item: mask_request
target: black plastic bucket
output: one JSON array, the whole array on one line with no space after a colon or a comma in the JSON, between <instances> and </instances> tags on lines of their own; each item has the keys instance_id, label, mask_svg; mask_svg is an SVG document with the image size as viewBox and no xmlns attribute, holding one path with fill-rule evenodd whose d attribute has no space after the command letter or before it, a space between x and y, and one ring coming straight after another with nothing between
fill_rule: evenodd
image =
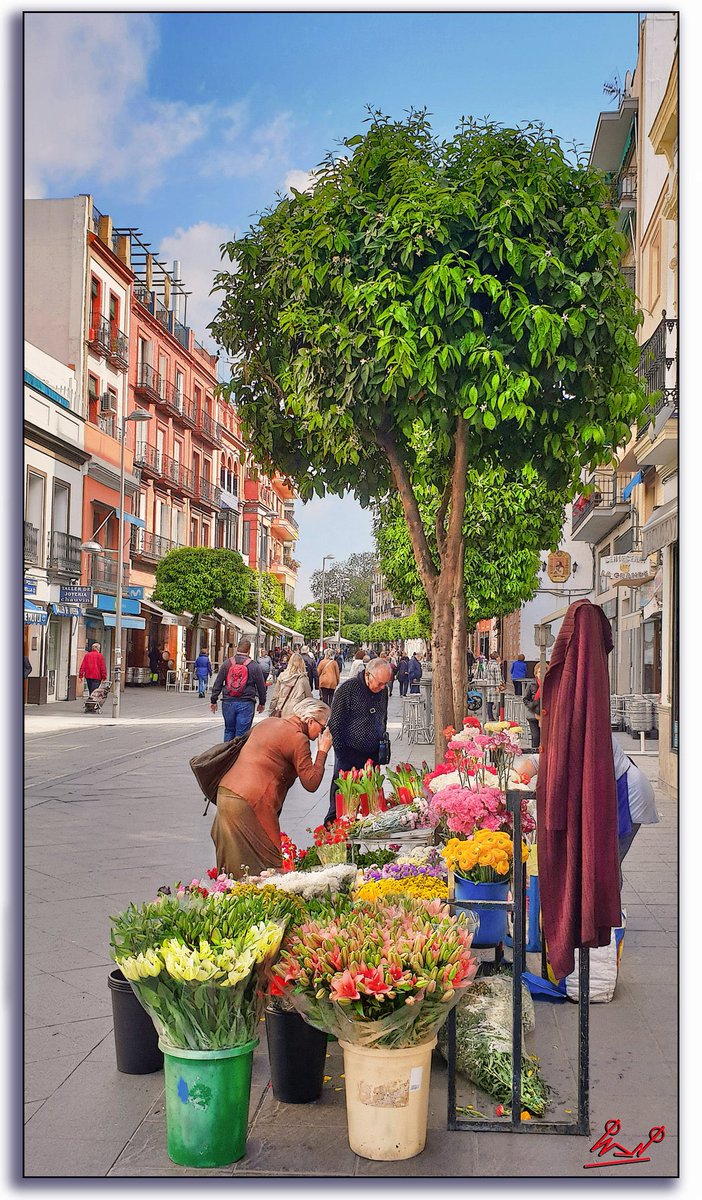
<instances>
[{"instance_id":1,"label":"black plastic bucket","mask_svg":"<svg viewBox=\"0 0 702 1200\"><path fill-rule=\"evenodd\" d=\"M121 1073L136 1074L152 1073L163 1068L164 1056L158 1045L158 1035L151 1019L137 998L129 982L118 967L108 975L108 986L111 993L117 1068Z\"/></svg>"},{"instance_id":2,"label":"black plastic bucket","mask_svg":"<svg viewBox=\"0 0 702 1200\"><path fill-rule=\"evenodd\" d=\"M268 1008L265 1012L265 1019L273 1095L276 1100L288 1104L308 1103L318 1100L322 1094L327 1044L327 1035L307 1024L297 1012L280 1011Z\"/></svg>"}]
</instances>

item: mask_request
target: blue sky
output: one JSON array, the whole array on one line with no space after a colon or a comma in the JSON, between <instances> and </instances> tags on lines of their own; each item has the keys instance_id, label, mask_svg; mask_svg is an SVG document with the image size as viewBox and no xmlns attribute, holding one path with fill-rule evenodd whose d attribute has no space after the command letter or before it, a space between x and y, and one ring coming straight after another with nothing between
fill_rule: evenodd
<instances>
[{"instance_id":1,"label":"blue sky","mask_svg":"<svg viewBox=\"0 0 702 1200\"><path fill-rule=\"evenodd\" d=\"M141 13L119 12L28 13L25 17L25 195L56 198L87 191L117 225L137 226L168 263L179 258L189 297L188 321L201 339L217 305L209 292L222 241L243 230L292 183L301 186L307 174L341 138L362 131L366 103L398 117L409 107L428 107L436 133L448 135L461 115L486 116L505 123L541 120L565 142L590 146L599 111L615 106L602 91L603 82L634 68L637 50L637 12L364 13ZM327 552L343 557L372 547L369 518L350 497L299 505L300 604L310 598L306 580Z\"/></svg>"}]
</instances>

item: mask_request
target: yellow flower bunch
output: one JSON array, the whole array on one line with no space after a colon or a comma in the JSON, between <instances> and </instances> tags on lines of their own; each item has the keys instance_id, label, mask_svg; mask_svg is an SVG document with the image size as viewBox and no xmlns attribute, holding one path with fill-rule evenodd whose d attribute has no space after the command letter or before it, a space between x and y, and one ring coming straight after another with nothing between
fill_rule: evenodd
<instances>
[{"instance_id":1,"label":"yellow flower bunch","mask_svg":"<svg viewBox=\"0 0 702 1200\"><path fill-rule=\"evenodd\" d=\"M283 926L276 922L262 922L248 929L242 942L235 943L232 939L223 939L215 946L201 938L198 948L191 948L176 938L167 939L157 950L150 949L143 954L116 960L126 978L132 981L155 977L163 970L173 979L181 983L199 983L212 982L222 987L234 986L249 975L255 965L276 953L282 940Z\"/></svg>"},{"instance_id":2,"label":"yellow flower bunch","mask_svg":"<svg viewBox=\"0 0 702 1200\"><path fill-rule=\"evenodd\" d=\"M364 884L356 893L356 898L360 900L375 902L393 897L402 896L428 900L437 898L443 900L448 900L448 888L446 882L436 876L426 875L416 875L401 879L394 879L390 878L372 881Z\"/></svg>"},{"instance_id":3,"label":"yellow flower bunch","mask_svg":"<svg viewBox=\"0 0 702 1200\"><path fill-rule=\"evenodd\" d=\"M514 726L508 721L503 721L491 722L489 721L484 723L484 731L489 734L497 733L507 731L512 735L518 735L523 733L523 728L519 726Z\"/></svg>"},{"instance_id":4,"label":"yellow flower bunch","mask_svg":"<svg viewBox=\"0 0 702 1200\"><path fill-rule=\"evenodd\" d=\"M461 875L480 881L489 882L493 877L505 877L509 875L513 852L512 839L508 833L482 829L475 832L471 838L463 840L455 838L451 839L442 850L442 854L449 868ZM526 861L528 850L526 844L522 841L522 862Z\"/></svg>"}]
</instances>

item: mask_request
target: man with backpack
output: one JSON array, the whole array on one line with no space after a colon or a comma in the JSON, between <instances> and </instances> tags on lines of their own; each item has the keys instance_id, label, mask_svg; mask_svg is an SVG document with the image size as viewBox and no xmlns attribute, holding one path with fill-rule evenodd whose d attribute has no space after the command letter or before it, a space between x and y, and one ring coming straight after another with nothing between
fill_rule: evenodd
<instances>
[{"instance_id":1,"label":"man with backpack","mask_svg":"<svg viewBox=\"0 0 702 1200\"><path fill-rule=\"evenodd\" d=\"M266 683L260 666L249 657L251 642L247 639L243 639L238 643L235 656L225 659L218 673L211 693L211 711L216 714L218 698L222 695L222 712L225 727L224 742L228 742L248 732L253 723L254 711L264 712L266 699Z\"/></svg>"}]
</instances>

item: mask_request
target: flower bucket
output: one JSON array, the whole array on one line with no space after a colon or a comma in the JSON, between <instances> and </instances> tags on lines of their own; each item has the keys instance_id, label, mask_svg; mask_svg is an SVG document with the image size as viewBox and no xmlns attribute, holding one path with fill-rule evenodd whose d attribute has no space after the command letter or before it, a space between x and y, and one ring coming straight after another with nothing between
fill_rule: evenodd
<instances>
[{"instance_id":1,"label":"flower bucket","mask_svg":"<svg viewBox=\"0 0 702 1200\"><path fill-rule=\"evenodd\" d=\"M318 845L317 850L320 863L327 865L346 863L347 859L347 842L339 842L323 845Z\"/></svg>"},{"instance_id":2,"label":"flower bucket","mask_svg":"<svg viewBox=\"0 0 702 1200\"><path fill-rule=\"evenodd\" d=\"M344 1056L345 1086L349 1144L356 1154L373 1161L398 1161L416 1156L424 1150L426 1139L432 1051L438 1040L435 1036L431 1041L413 1047L400 1049L367 1048L340 1041Z\"/></svg>"},{"instance_id":3,"label":"flower bucket","mask_svg":"<svg viewBox=\"0 0 702 1200\"><path fill-rule=\"evenodd\" d=\"M337 819L347 816L355 819L359 802L359 796L348 797L344 796L342 792L337 792L335 797L336 815Z\"/></svg>"},{"instance_id":4,"label":"flower bucket","mask_svg":"<svg viewBox=\"0 0 702 1200\"><path fill-rule=\"evenodd\" d=\"M299 1013L268 1008L264 1010L273 1096L276 1100L287 1104L309 1103L319 1100L322 1094L328 1035L306 1023Z\"/></svg>"},{"instance_id":5,"label":"flower bucket","mask_svg":"<svg viewBox=\"0 0 702 1200\"><path fill-rule=\"evenodd\" d=\"M490 910L477 907L471 910L478 921L478 927L474 935L472 945L475 949L494 946L504 941L507 935L507 909ZM455 882L455 898L462 901L477 900L499 901L507 899L509 891L509 882L497 882L477 883L466 879L456 874L454 878Z\"/></svg>"},{"instance_id":6,"label":"flower bucket","mask_svg":"<svg viewBox=\"0 0 702 1200\"><path fill-rule=\"evenodd\" d=\"M257 1038L240 1046L216 1051L175 1049L158 1042L164 1056L165 1090L168 1156L178 1165L207 1168L229 1165L245 1156L253 1052L258 1042Z\"/></svg>"},{"instance_id":7,"label":"flower bucket","mask_svg":"<svg viewBox=\"0 0 702 1200\"><path fill-rule=\"evenodd\" d=\"M111 995L117 1070L123 1073L136 1074L152 1073L163 1069L164 1059L158 1045L158 1035L150 1016L141 1004L130 983L118 967L108 975L108 985Z\"/></svg>"}]
</instances>

